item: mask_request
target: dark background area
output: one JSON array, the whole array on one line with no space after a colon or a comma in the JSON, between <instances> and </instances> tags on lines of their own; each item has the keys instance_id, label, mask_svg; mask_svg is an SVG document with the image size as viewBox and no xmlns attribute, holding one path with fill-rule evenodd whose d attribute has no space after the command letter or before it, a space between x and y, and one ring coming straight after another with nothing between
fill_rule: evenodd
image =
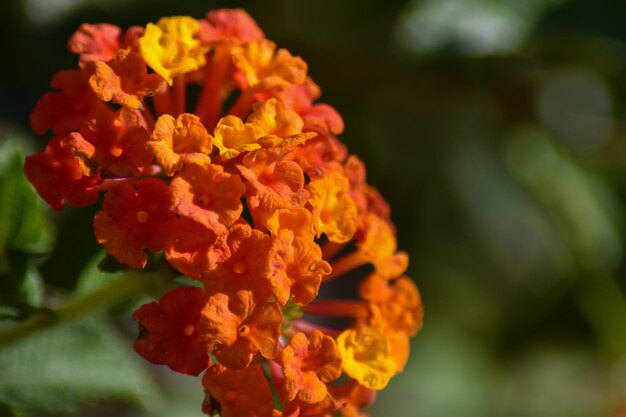
<instances>
[{"instance_id":1,"label":"dark background area","mask_svg":"<svg viewBox=\"0 0 626 417\"><path fill-rule=\"evenodd\" d=\"M369 182L380 189L391 205L400 247L411 255L409 274L421 289L426 311L424 328L413 341L412 355L405 371L391 382L370 412L379 416L505 416L509 417L620 416L626 412L626 283L624 258L626 182L626 3L619 1L549 0L432 0L398 1L383 0L301 1L281 0L230 2L178 0L11 0L0 5L0 137L15 135L31 137L40 150L48 139L33 137L27 119L39 96L47 90L54 71L76 67L76 57L66 52L66 41L81 22L108 22L123 27L142 25L166 15L190 15L199 19L208 10L220 7L243 7L255 18L269 39L307 61L310 74L322 89L321 101L335 106L347 125L341 138L367 165ZM47 283L58 291L71 291L81 270L98 249L91 232L92 211L70 209L54 215L59 227L57 249L41 268ZM169 415L200 415L201 386L194 380L187 392L171 391L172 398L196 396L186 404L189 414L179 410Z\"/></svg>"}]
</instances>

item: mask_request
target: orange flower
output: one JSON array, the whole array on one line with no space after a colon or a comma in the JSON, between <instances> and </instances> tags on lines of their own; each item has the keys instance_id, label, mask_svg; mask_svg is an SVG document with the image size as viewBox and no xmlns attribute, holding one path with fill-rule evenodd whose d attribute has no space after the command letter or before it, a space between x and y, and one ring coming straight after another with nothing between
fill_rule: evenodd
<instances>
[{"instance_id":1,"label":"orange flower","mask_svg":"<svg viewBox=\"0 0 626 417\"><path fill-rule=\"evenodd\" d=\"M308 338L302 333L298 333L292 337L289 343L280 354L280 361L284 369L285 383L285 390L288 400L292 401L297 397L305 403L317 403L323 401L329 391L326 384L335 380L341 375L341 357L334 339L318 331L314 331Z\"/></svg>"},{"instance_id":2,"label":"orange flower","mask_svg":"<svg viewBox=\"0 0 626 417\"><path fill-rule=\"evenodd\" d=\"M227 241L227 235L220 235L194 221L187 218L178 218L167 237L164 246L165 256L170 265L182 273L192 278L199 279L215 269L224 261L229 258L231 253Z\"/></svg>"},{"instance_id":3,"label":"orange flower","mask_svg":"<svg viewBox=\"0 0 626 417\"><path fill-rule=\"evenodd\" d=\"M206 297L202 289L195 287L180 287L170 291L162 297L160 301L146 304L141 307L133 314L133 318L139 322L140 334L133 346L136 352L154 364L164 364L176 371L185 374L197 375L209 365L209 359L206 348L206 334L201 327L201 312L206 302Z\"/></svg>"},{"instance_id":4,"label":"orange flower","mask_svg":"<svg viewBox=\"0 0 626 417\"><path fill-rule=\"evenodd\" d=\"M60 91L46 93L38 101L30 116L30 124L35 133L41 135L50 129L54 129L57 135L65 134L82 127L93 117L98 109L103 106L94 93L88 81L91 74L85 70L64 70L56 73L52 79L51 84L52 88Z\"/></svg>"},{"instance_id":5,"label":"orange flower","mask_svg":"<svg viewBox=\"0 0 626 417\"><path fill-rule=\"evenodd\" d=\"M303 84L292 84L285 88L270 90L270 94L284 104L288 108L293 110L299 114L303 120L305 130L314 130L326 133L341 134L344 128L344 123L342 118L334 108L326 104L313 104L313 101L320 96L320 89L309 76Z\"/></svg>"},{"instance_id":6,"label":"orange flower","mask_svg":"<svg viewBox=\"0 0 626 417\"><path fill-rule=\"evenodd\" d=\"M394 232L386 221L374 214L371 214L366 217L363 229L363 236L357 243L358 249L361 256L364 260L373 264L378 274L383 277L388 278L396 277L402 274L406 269L408 265L408 255L403 251L396 252L397 244Z\"/></svg>"},{"instance_id":7,"label":"orange flower","mask_svg":"<svg viewBox=\"0 0 626 417\"><path fill-rule=\"evenodd\" d=\"M238 170L247 181L246 199L253 218L258 227L267 225L267 220L277 209L293 209L302 207L308 198L308 193L304 188L304 173L298 164L284 159L283 151L272 149L251 152L244 157L241 165L237 165Z\"/></svg>"},{"instance_id":8,"label":"orange flower","mask_svg":"<svg viewBox=\"0 0 626 417\"><path fill-rule=\"evenodd\" d=\"M331 270L330 265L322 259L320 247L314 241L300 237L294 237L294 233L289 230L281 230L273 242L269 258L269 282L277 301L282 305L286 305L291 296L293 302L297 304L309 304L317 295L323 276L328 275Z\"/></svg>"},{"instance_id":9,"label":"orange flower","mask_svg":"<svg viewBox=\"0 0 626 417\"><path fill-rule=\"evenodd\" d=\"M83 23L71 37L68 42L68 49L73 53L80 55L80 60L82 63L89 62L102 61L106 62L111 60L116 52L121 46L119 41L121 30L119 27L109 24L91 24Z\"/></svg>"},{"instance_id":10,"label":"orange flower","mask_svg":"<svg viewBox=\"0 0 626 417\"><path fill-rule=\"evenodd\" d=\"M208 43L222 42L241 43L247 42L256 39L262 39L265 35L249 14L242 9L219 9L210 11L206 15L206 20L200 20L201 26L199 37L201 41Z\"/></svg>"},{"instance_id":11,"label":"orange flower","mask_svg":"<svg viewBox=\"0 0 626 417\"><path fill-rule=\"evenodd\" d=\"M272 239L265 233L252 229L246 224L239 224L232 227L228 236L228 245L230 249L230 256L220 264L219 268L203 276L203 281L207 289L213 292L223 292L227 294L233 294L241 290L251 290L257 300L265 300L273 294L267 280L268 260Z\"/></svg>"},{"instance_id":12,"label":"orange flower","mask_svg":"<svg viewBox=\"0 0 626 417\"><path fill-rule=\"evenodd\" d=\"M285 138L301 134L302 133L303 123L299 115L295 112L286 108L282 103L273 98L263 102L253 104L253 111L247 120L254 128L258 138L268 136L275 136L279 138Z\"/></svg>"},{"instance_id":13,"label":"orange flower","mask_svg":"<svg viewBox=\"0 0 626 417\"><path fill-rule=\"evenodd\" d=\"M297 397L292 401L284 401L284 409L281 417L332 417L335 413L341 409L341 404L337 403L331 395L327 394L321 401L313 404L304 402ZM330 390L332 386L328 386Z\"/></svg>"},{"instance_id":14,"label":"orange flower","mask_svg":"<svg viewBox=\"0 0 626 417\"><path fill-rule=\"evenodd\" d=\"M140 55L136 52L127 49L117 51L110 63L99 61L94 62L95 71L89 80L91 86L98 97L105 102L110 101L132 109L143 109L142 101L146 97L152 96L165 86L163 80L158 74L148 74L146 66Z\"/></svg>"},{"instance_id":15,"label":"orange flower","mask_svg":"<svg viewBox=\"0 0 626 417\"><path fill-rule=\"evenodd\" d=\"M241 119L235 116L226 116L219 120L214 132L215 141L214 144L220 151L220 157L222 161L227 161L236 157L241 153L250 151L260 149L261 145L256 142L257 137L256 132L253 126L249 124L245 124Z\"/></svg>"},{"instance_id":16,"label":"orange flower","mask_svg":"<svg viewBox=\"0 0 626 417\"><path fill-rule=\"evenodd\" d=\"M237 157L240 153L253 151L265 147L288 147L297 146L315 135L311 133L302 133L303 121L295 112L288 110L279 102L274 99L270 99L266 102L254 104L252 113L244 124L242 120L235 116L226 116L219 121L215 129L215 144L220 150L220 158L225 161Z\"/></svg>"},{"instance_id":17,"label":"orange flower","mask_svg":"<svg viewBox=\"0 0 626 417\"><path fill-rule=\"evenodd\" d=\"M75 206L81 206L93 204L98 200L98 185L102 182L99 173L89 174L80 159L75 156L71 145L72 139L67 137L54 137L42 152L27 157L24 166L25 175L34 186L41 197L54 209L61 210L64 206L64 200ZM70 136L79 134L70 134Z\"/></svg>"},{"instance_id":18,"label":"orange flower","mask_svg":"<svg viewBox=\"0 0 626 417\"><path fill-rule=\"evenodd\" d=\"M157 121L152 135L153 139L148 145L154 153L156 160L163 168L166 175L172 176L186 164L204 165L210 162L209 154L212 148L211 138L197 116L185 113L180 115L175 119L170 115L161 115Z\"/></svg>"},{"instance_id":19,"label":"orange flower","mask_svg":"<svg viewBox=\"0 0 626 417\"><path fill-rule=\"evenodd\" d=\"M306 79L307 65L301 58L292 56L286 49L275 51L276 45L272 42L264 39L250 41L243 45L234 47L232 53L233 62L239 72L235 74L235 78L242 90L251 87L255 87L257 91L261 91L280 86L285 87L291 84L302 84Z\"/></svg>"},{"instance_id":20,"label":"orange flower","mask_svg":"<svg viewBox=\"0 0 626 417\"><path fill-rule=\"evenodd\" d=\"M202 380L206 396L202 411L211 416L218 414L222 417L272 417L274 408L271 390L260 365L253 365L241 370L230 370L218 363L209 367Z\"/></svg>"},{"instance_id":21,"label":"orange flower","mask_svg":"<svg viewBox=\"0 0 626 417\"><path fill-rule=\"evenodd\" d=\"M318 136L308 141L303 145L293 149L291 158L297 161L308 175L313 179L317 178L323 175L325 171L342 171L338 167L347 155L347 148L335 136L327 134L319 134Z\"/></svg>"},{"instance_id":22,"label":"orange flower","mask_svg":"<svg viewBox=\"0 0 626 417\"><path fill-rule=\"evenodd\" d=\"M155 178L146 178L137 182L137 190L125 183L120 183L109 191L104 198L103 210L97 213L94 219L94 230L98 242L104 246L105 250L120 262L136 268L142 268L146 265L147 259L144 249L156 252L162 249L175 219L174 215L169 209L170 196L168 186L162 181Z\"/></svg>"},{"instance_id":23,"label":"orange flower","mask_svg":"<svg viewBox=\"0 0 626 417\"><path fill-rule=\"evenodd\" d=\"M408 266L408 254L397 251L395 230L386 201L366 180L365 165L336 138L345 129L341 116L329 105L316 102L321 90L307 74L307 63L269 41L251 17L240 8L209 11L201 21L185 16L165 17L143 28L133 27L123 32L114 25L81 25L67 45L79 57L78 70L57 72L52 81L53 91L43 95L30 116L33 129L42 134L53 128L55 134L45 150L27 159L23 170L45 200L54 208L95 203L104 191L102 208L93 219L96 238L117 261L138 269L146 267L148 252L162 251L169 265L196 281L197 286L178 288L135 311L141 331L134 349L152 363L165 364L176 371L198 375L214 357L218 362L207 370L203 379L206 395L203 412L229 417L330 417L340 412L346 417L363 417L361 411L407 362L410 337L421 328L423 310L417 287L402 274ZM356 279L367 262L376 270L360 284L360 299L316 299L322 285L349 272ZM349 319L355 326L344 331L309 322L302 315ZM283 401L274 410L272 391ZM200 86L200 91L189 91L190 85Z\"/></svg>"},{"instance_id":24,"label":"orange flower","mask_svg":"<svg viewBox=\"0 0 626 417\"><path fill-rule=\"evenodd\" d=\"M283 316L278 303L256 303L251 291L239 291L229 296L223 293L218 293L210 296L202 314L205 320L209 342L208 348L224 366L233 369L241 369L248 366L256 353L260 352L263 357L270 359L276 356L278 348L278 340L283 322Z\"/></svg>"},{"instance_id":25,"label":"orange flower","mask_svg":"<svg viewBox=\"0 0 626 417\"><path fill-rule=\"evenodd\" d=\"M360 385L355 379L351 379L346 382L338 386L330 386L330 392L337 402L341 404L342 410L342 417L366 417L367 415L360 412L361 409L370 405L374 402L374 401L378 392Z\"/></svg>"},{"instance_id":26,"label":"orange flower","mask_svg":"<svg viewBox=\"0 0 626 417\"><path fill-rule=\"evenodd\" d=\"M292 208L290 209L278 209L268 218L266 224L270 232L273 236L277 236L280 230L289 230L293 232L295 237L301 237L312 241L315 235L313 230L312 217L310 211L304 208Z\"/></svg>"},{"instance_id":27,"label":"orange flower","mask_svg":"<svg viewBox=\"0 0 626 417\"><path fill-rule=\"evenodd\" d=\"M152 160L152 154L145 145L150 135L144 126L142 117L135 111L124 107L114 112L105 107L100 108L94 120L81 130L83 141L77 136L74 145L84 159L92 159L105 170L117 176L139 175Z\"/></svg>"},{"instance_id":28,"label":"orange flower","mask_svg":"<svg viewBox=\"0 0 626 417\"><path fill-rule=\"evenodd\" d=\"M180 216L188 217L219 234L223 234L239 217L242 211L241 197L245 191L245 186L239 176L226 173L221 165L208 164L203 166L195 165L188 165L174 177L170 185L172 196L172 209Z\"/></svg>"},{"instance_id":29,"label":"orange flower","mask_svg":"<svg viewBox=\"0 0 626 417\"><path fill-rule=\"evenodd\" d=\"M380 330L384 332L390 341L391 352L400 372L403 368L409 356L409 336L415 335L422 326L423 316L423 306L419 292L413 281L406 277L401 277L391 282L376 274L372 274L360 284L360 296L368 302L368 315L366 321L367 325Z\"/></svg>"},{"instance_id":30,"label":"orange flower","mask_svg":"<svg viewBox=\"0 0 626 417\"><path fill-rule=\"evenodd\" d=\"M368 301L371 309L376 310L372 314L369 324L374 327L387 329L392 328L413 335L421 328L423 317L423 306L419 292L412 280L405 276L389 281L376 274L371 274L360 284L360 294L363 299Z\"/></svg>"}]
</instances>

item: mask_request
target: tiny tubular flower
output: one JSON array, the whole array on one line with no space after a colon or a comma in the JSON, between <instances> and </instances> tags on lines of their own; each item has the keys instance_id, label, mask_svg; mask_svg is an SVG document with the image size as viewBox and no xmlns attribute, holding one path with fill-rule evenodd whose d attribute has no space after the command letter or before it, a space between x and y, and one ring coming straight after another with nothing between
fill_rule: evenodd
<instances>
[{"instance_id":1,"label":"tiny tubular flower","mask_svg":"<svg viewBox=\"0 0 626 417\"><path fill-rule=\"evenodd\" d=\"M82 63L89 62L102 61L106 62L111 60L115 54L121 47L119 39L122 30L117 26L109 24L89 24L85 23L80 25L78 29L70 38L68 42L68 49L73 53L80 55L80 59Z\"/></svg>"},{"instance_id":2,"label":"tiny tubular flower","mask_svg":"<svg viewBox=\"0 0 626 417\"><path fill-rule=\"evenodd\" d=\"M228 243L230 250L230 257L223 261L220 267L209 273L203 275L202 280L207 290L233 294L241 290L250 290L258 300L268 299L272 294L272 289L268 283L268 261L272 240L267 234L255 229L246 224L237 224L230 229L228 237Z\"/></svg>"},{"instance_id":3,"label":"tiny tubular flower","mask_svg":"<svg viewBox=\"0 0 626 417\"><path fill-rule=\"evenodd\" d=\"M139 322L140 334L133 346L136 352L149 361L156 364L164 364L176 371L186 374L197 375L209 365L209 358L206 348L206 334L201 327L201 313L206 303L206 297L202 289L188 286L174 289L165 294L159 301L146 304L141 307L134 313L133 318Z\"/></svg>"},{"instance_id":4,"label":"tiny tubular flower","mask_svg":"<svg viewBox=\"0 0 626 417\"><path fill-rule=\"evenodd\" d=\"M59 91L45 93L38 101L30 116L30 126L36 133L41 135L50 129L54 129L56 135L66 134L83 127L95 114L98 109L103 106L93 91L88 81L91 74L85 70L64 70L56 73L53 78L51 84L52 88Z\"/></svg>"},{"instance_id":5,"label":"tiny tubular flower","mask_svg":"<svg viewBox=\"0 0 626 417\"><path fill-rule=\"evenodd\" d=\"M201 26L200 38L203 42L210 43L221 42L242 43L257 39L265 38L263 32L249 14L242 9L220 9L209 11L206 15L206 20L200 20Z\"/></svg>"},{"instance_id":6,"label":"tiny tubular flower","mask_svg":"<svg viewBox=\"0 0 626 417\"><path fill-rule=\"evenodd\" d=\"M231 370L218 363L208 368L202 379L206 397L203 407L203 411L210 416L214 416L218 414L222 417L272 417L274 408L271 390L260 365L253 364L241 370Z\"/></svg>"},{"instance_id":7,"label":"tiny tubular flower","mask_svg":"<svg viewBox=\"0 0 626 417\"><path fill-rule=\"evenodd\" d=\"M302 333L298 333L292 337L289 343L281 352L280 361L284 368L285 388L288 400L292 401L297 397L305 403L318 403L324 399L328 392L327 384L337 379L341 374L342 359L334 339L318 331L314 331L308 338Z\"/></svg>"},{"instance_id":8,"label":"tiny tubular flower","mask_svg":"<svg viewBox=\"0 0 626 417\"><path fill-rule=\"evenodd\" d=\"M171 87L175 77L195 70L204 65L207 48L203 46L196 36L200 28L200 22L188 16L180 16L178 17L162 18L155 24L149 23L146 28L144 36L139 41L141 54L146 62L154 71L165 79Z\"/></svg>"},{"instance_id":9,"label":"tiny tubular flower","mask_svg":"<svg viewBox=\"0 0 626 417\"><path fill-rule=\"evenodd\" d=\"M289 230L293 232L296 237L301 237L307 240L312 240L314 236L312 216L310 211L302 207L297 208L285 209L277 209L266 221L266 225L272 236L277 236L281 230Z\"/></svg>"},{"instance_id":10,"label":"tiny tubular flower","mask_svg":"<svg viewBox=\"0 0 626 417\"><path fill-rule=\"evenodd\" d=\"M303 84L292 84L285 88L271 90L270 94L284 104L288 108L293 110L301 116L306 130L318 130L324 133L342 134L344 127L344 123L342 118L336 110L327 104L313 104L313 101L321 96L319 86L308 76L306 80Z\"/></svg>"},{"instance_id":11,"label":"tiny tubular flower","mask_svg":"<svg viewBox=\"0 0 626 417\"><path fill-rule=\"evenodd\" d=\"M182 273L192 278L199 280L206 274L214 270L232 255L227 240L228 234L218 235L213 231L188 218L181 217L176 220L164 244L164 254L170 265Z\"/></svg>"},{"instance_id":12,"label":"tiny tubular flower","mask_svg":"<svg viewBox=\"0 0 626 417\"><path fill-rule=\"evenodd\" d=\"M381 276L389 278L396 277L404 273L408 265L408 255L404 252L400 251L396 251L397 247L396 237L389 225L381 218L373 214L369 214L365 220L364 233L363 237L358 243L358 247L362 257L373 264L377 273Z\"/></svg>"},{"instance_id":13,"label":"tiny tubular flower","mask_svg":"<svg viewBox=\"0 0 626 417\"><path fill-rule=\"evenodd\" d=\"M360 384L355 379L350 379L350 380L338 386L332 387L330 389L335 400L341 404L341 409L342 417L366 417L368 414L361 414L360 409L371 405L374 401L377 395L377 391L367 388Z\"/></svg>"},{"instance_id":14,"label":"tiny tubular flower","mask_svg":"<svg viewBox=\"0 0 626 417\"><path fill-rule=\"evenodd\" d=\"M405 276L390 281L374 273L362 281L360 285L360 293L362 298L368 302L368 313L365 324L384 332L390 341L390 353L398 366L398 370L402 370L408 358L409 352L409 337L415 334L422 327L423 315L423 307L419 291L413 282Z\"/></svg>"},{"instance_id":15,"label":"tiny tubular flower","mask_svg":"<svg viewBox=\"0 0 626 417\"><path fill-rule=\"evenodd\" d=\"M168 114L162 115L156 122L152 136L153 140L147 143L152 150L156 160L163 168L165 175L172 176L186 164L204 165L210 163L210 155L212 148L211 138L206 129L197 116L187 113L182 113L176 119Z\"/></svg>"},{"instance_id":16,"label":"tiny tubular flower","mask_svg":"<svg viewBox=\"0 0 626 417\"><path fill-rule=\"evenodd\" d=\"M260 92L274 87L285 87L291 84L301 84L305 81L308 68L305 62L300 57L294 57L285 49L276 50L276 46L273 42L263 39L258 40L252 40L244 45L233 48L233 63L240 72L234 76L242 89L254 87Z\"/></svg>"},{"instance_id":17,"label":"tiny tubular flower","mask_svg":"<svg viewBox=\"0 0 626 417\"><path fill-rule=\"evenodd\" d=\"M215 129L215 144L220 150L220 157L225 161L235 158L241 153L253 151L265 147L296 146L311 138L315 134L302 132L303 123L301 118L294 112L287 109L279 102L274 99L270 99L266 102L254 104L252 112L244 124L242 120L235 116L226 116L219 121Z\"/></svg>"},{"instance_id":18,"label":"tiny tubular flower","mask_svg":"<svg viewBox=\"0 0 626 417\"><path fill-rule=\"evenodd\" d=\"M175 218L174 214L169 209L169 191L166 183L156 178L146 178L137 182L137 190L127 183L121 183L113 188L106 194L103 204L103 210L97 213L94 219L94 232L99 243L120 262L136 268L144 268L148 259L143 249L149 249L152 253L161 250Z\"/></svg>"},{"instance_id":19,"label":"tiny tubular flower","mask_svg":"<svg viewBox=\"0 0 626 417\"><path fill-rule=\"evenodd\" d=\"M74 155L73 147L69 144L73 141L71 136L80 134L72 133L67 137L56 137L51 140L43 151L26 158L24 169L25 175L34 186L39 194L52 208L59 210L63 208L65 200L75 206L91 205L98 200L98 191L97 186L103 181L98 172L90 175L82 160Z\"/></svg>"},{"instance_id":20,"label":"tiny tubular flower","mask_svg":"<svg viewBox=\"0 0 626 417\"><path fill-rule=\"evenodd\" d=\"M269 259L269 268L268 272L270 284L276 299L281 305L285 305L292 298L293 303L304 305L312 301L317 295L323 277L331 272L330 264L322 259L321 249L313 241L300 237L294 237L294 233L289 230L282 230L273 241Z\"/></svg>"},{"instance_id":21,"label":"tiny tubular flower","mask_svg":"<svg viewBox=\"0 0 626 417\"><path fill-rule=\"evenodd\" d=\"M223 234L239 217L242 211L241 197L245 191L245 186L239 176L226 173L221 165L208 164L203 166L195 165L188 165L172 179L170 186L172 197L172 208L177 215L189 218L197 222L219 234Z\"/></svg>"},{"instance_id":22,"label":"tiny tubular flower","mask_svg":"<svg viewBox=\"0 0 626 417\"><path fill-rule=\"evenodd\" d=\"M239 291L230 295L219 293L210 296L206 305L202 312L207 331L209 342L207 347L210 352L216 356L219 362L230 369L242 369L248 366L258 351L264 358L272 359L276 356L278 349L278 341L283 321L283 316L277 303L256 303L251 291Z\"/></svg>"},{"instance_id":23,"label":"tiny tubular flower","mask_svg":"<svg viewBox=\"0 0 626 417\"><path fill-rule=\"evenodd\" d=\"M74 145L80 156L87 160L92 160L107 171L118 176L137 175L152 161L152 155L145 145L150 135L143 125L141 116L135 111L125 108L121 108L115 112L105 107L101 107L93 120L80 130L81 136L74 136L75 140Z\"/></svg>"},{"instance_id":24,"label":"tiny tubular flower","mask_svg":"<svg viewBox=\"0 0 626 417\"><path fill-rule=\"evenodd\" d=\"M341 333L337 338L337 343L343 362L343 370L350 376L369 389L380 390L386 386L390 379L397 371L397 366L390 354L390 349L389 342L385 334L381 332L368 327L364 327L357 329L348 329Z\"/></svg>"},{"instance_id":25,"label":"tiny tubular flower","mask_svg":"<svg viewBox=\"0 0 626 417\"><path fill-rule=\"evenodd\" d=\"M294 209L305 206L309 193L304 189L305 181L304 174L301 167L297 163L285 159L283 151L273 148L255 151L247 154L242 160L242 164L236 166L247 184L246 197L251 214L256 224L263 226L267 225L267 221L278 209Z\"/></svg>"},{"instance_id":26,"label":"tiny tubular flower","mask_svg":"<svg viewBox=\"0 0 626 417\"><path fill-rule=\"evenodd\" d=\"M94 62L95 71L88 81L98 97L105 102L111 101L117 104L133 109L143 109L142 102L144 98L155 95L163 87L164 81L158 74L148 74L144 61L138 53L127 48L114 53L114 59L110 62L98 61Z\"/></svg>"}]
</instances>

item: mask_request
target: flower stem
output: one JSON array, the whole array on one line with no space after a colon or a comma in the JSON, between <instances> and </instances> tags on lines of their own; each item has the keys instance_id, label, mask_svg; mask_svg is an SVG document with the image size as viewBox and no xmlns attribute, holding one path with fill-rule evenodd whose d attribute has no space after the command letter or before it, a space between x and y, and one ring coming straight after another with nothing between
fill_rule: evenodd
<instances>
[{"instance_id":1,"label":"flower stem","mask_svg":"<svg viewBox=\"0 0 626 417\"><path fill-rule=\"evenodd\" d=\"M350 271L359 267L363 265L367 262L366 258L362 256L361 252L355 251L331 263L332 270L330 274L324 277L324 282L331 281L345 274Z\"/></svg>"},{"instance_id":2,"label":"flower stem","mask_svg":"<svg viewBox=\"0 0 626 417\"><path fill-rule=\"evenodd\" d=\"M166 279L171 281L171 277L167 277L160 271L150 272L128 271L111 278L108 283L90 292L85 293L60 305L54 309L43 309L35 312L26 319L10 327L0 329L0 349L27 337L32 334L76 319L126 299L131 296L143 293L146 289L154 287Z\"/></svg>"},{"instance_id":3,"label":"flower stem","mask_svg":"<svg viewBox=\"0 0 626 417\"><path fill-rule=\"evenodd\" d=\"M366 308L362 301L342 300L319 300L311 303L304 307L304 314L313 315L335 317L339 316L348 317L353 317L357 318L366 315Z\"/></svg>"}]
</instances>

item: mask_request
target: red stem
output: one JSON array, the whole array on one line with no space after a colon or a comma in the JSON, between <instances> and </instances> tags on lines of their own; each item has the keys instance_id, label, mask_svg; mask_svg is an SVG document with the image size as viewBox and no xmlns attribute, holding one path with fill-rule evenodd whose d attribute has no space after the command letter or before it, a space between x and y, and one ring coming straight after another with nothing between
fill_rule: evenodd
<instances>
[{"instance_id":1,"label":"red stem","mask_svg":"<svg viewBox=\"0 0 626 417\"><path fill-rule=\"evenodd\" d=\"M186 108L186 83L184 75L180 75L175 77L172 90L173 99L174 107L174 112L173 116L177 116L180 114L185 112Z\"/></svg>"},{"instance_id":2,"label":"red stem","mask_svg":"<svg viewBox=\"0 0 626 417\"><path fill-rule=\"evenodd\" d=\"M207 73L203 87L195 109L195 113L201 120L204 125L208 127L214 126L221 115L222 109L222 89L231 64L230 57L230 47L226 46L217 47L211 61L206 68Z\"/></svg>"},{"instance_id":3,"label":"red stem","mask_svg":"<svg viewBox=\"0 0 626 417\"><path fill-rule=\"evenodd\" d=\"M352 270L364 265L367 261L358 250L351 253L331 263L332 270L330 274L324 277L324 282L328 282L337 278Z\"/></svg>"},{"instance_id":4,"label":"red stem","mask_svg":"<svg viewBox=\"0 0 626 417\"><path fill-rule=\"evenodd\" d=\"M172 103L170 94L171 88L167 85L153 96L153 101L155 109L157 116L160 116L164 114L172 114Z\"/></svg>"},{"instance_id":5,"label":"red stem","mask_svg":"<svg viewBox=\"0 0 626 417\"><path fill-rule=\"evenodd\" d=\"M242 91L242 92L235 103L231 107L228 112L229 115L233 115L243 119L250 110L255 100L255 96L257 92L258 92L256 88L252 87Z\"/></svg>"},{"instance_id":6,"label":"red stem","mask_svg":"<svg viewBox=\"0 0 626 417\"><path fill-rule=\"evenodd\" d=\"M316 330L320 331L332 337L335 337L340 334L340 330L334 329L316 324L303 320L297 320L292 323L294 330L303 332L308 335L309 334Z\"/></svg>"},{"instance_id":7,"label":"red stem","mask_svg":"<svg viewBox=\"0 0 626 417\"><path fill-rule=\"evenodd\" d=\"M354 317L356 318L361 317L366 314L366 309L364 304L360 301L342 300L319 300L321 301L316 301L304 307L304 314L335 317Z\"/></svg>"}]
</instances>

